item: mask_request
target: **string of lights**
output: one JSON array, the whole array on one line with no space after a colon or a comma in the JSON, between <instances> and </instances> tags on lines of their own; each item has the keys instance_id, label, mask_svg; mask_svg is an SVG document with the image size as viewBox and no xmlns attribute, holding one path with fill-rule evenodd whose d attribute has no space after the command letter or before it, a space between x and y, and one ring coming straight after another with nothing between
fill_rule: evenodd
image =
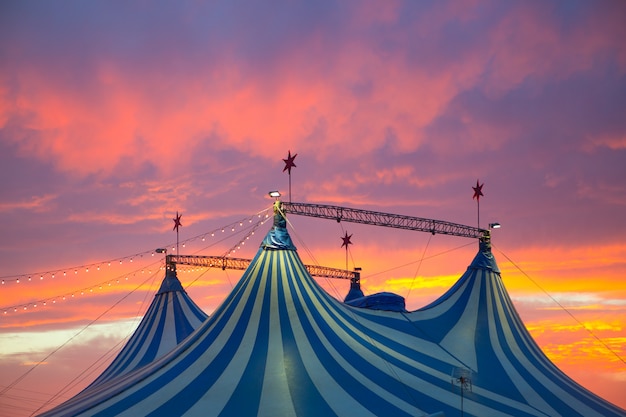
<instances>
[{"instance_id":1,"label":"string of lights","mask_svg":"<svg viewBox=\"0 0 626 417\"><path fill-rule=\"evenodd\" d=\"M109 267L113 265L121 265L127 262L132 262L136 259L146 256L154 256L156 251L153 249L108 260L75 266L44 271L1 276L0 279L0 285L5 285L9 283L16 283L33 282L42 281L46 279L53 279L61 276L65 277L69 275L77 275L95 270L99 271L105 267ZM271 208L267 208L255 214L231 223L225 226L217 228L211 231L203 233L187 239L180 242L184 249L186 245L196 241L200 241L204 242L209 237L214 237L219 233L223 233L227 230L235 231L238 225L240 227L247 223L251 223L255 217L262 218L268 218L267 212ZM175 253L176 249L176 243L171 243L160 247L171 248Z\"/></svg>"},{"instance_id":2,"label":"string of lights","mask_svg":"<svg viewBox=\"0 0 626 417\"><path fill-rule=\"evenodd\" d=\"M74 299L85 295L89 295L113 286L130 280L138 274L144 275L154 273L153 269L140 268L129 273L123 274L115 278L76 290L26 303L22 304L4 307L0 308L3 316L13 311L13 313L26 311L40 307L57 304L57 302L62 302ZM161 260L152 263L148 266L154 266L162 261ZM163 270L162 266L156 270Z\"/></svg>"},{"instance_id":3,"label":"string of lights","mask_svg":"<svg viewBox=\"0 0 626 417\"><path fill-rule=\"evenodd\" d=\"M102 291L128 281L138 274L151 274L156 270L164 270L164 264L156 269L156 265L163 261L159 260L148 265L128 273L121 274L117 277L61 294L48 297L37 300L10 306L0 307L1 316L11 313L30 311L34 309L55 304ZM228 252L228 256L240 249L255 232L258 227L266 222L269 216L265 213L270 209L266 209L258 213L227 225L185 240L182 246L195 240L205 241L208 236L214 237L229 230L235 233L240 233L248 228L248 233L234 246ZM59 270L28 274L14 275L16 284L20 282L20 278L24 281L29 282L38 281L32 279L33 275L42 277L41 280L48 275L53 278L58 275L68 276L67 270L74 270L74 275L78 275L80 271L89 272L89 268L100 271L102 266L109 266L117 264L123 264L126 259L132 263L133 259L140 258L147 254L151 256L162 252L153 250L110 260L77 267L63 269L60 275ZM195 272L198 268L181 268L180 272ZM11 282L10 277L3 277L2 283ZM262 219L250 225L255 217Z\"/></svg>"},{"instance_id":4,"label":"string of lights","mask_svg":"<svg viewBox=\"0 0 626 417\"><path fill-rule=\"evenodd\" d=\"M224 255L225 257L233 255L236 251L240 250L243 245L245 245L245 242L250 239L250 237L254 235L257 228L262 225L270 219L266 216L263 220L259 221L251 227L250 231L237 243L231 247L228 251L226 251ZM242 226L242 223L239 224Z\"/></svg>"}]
</instances>

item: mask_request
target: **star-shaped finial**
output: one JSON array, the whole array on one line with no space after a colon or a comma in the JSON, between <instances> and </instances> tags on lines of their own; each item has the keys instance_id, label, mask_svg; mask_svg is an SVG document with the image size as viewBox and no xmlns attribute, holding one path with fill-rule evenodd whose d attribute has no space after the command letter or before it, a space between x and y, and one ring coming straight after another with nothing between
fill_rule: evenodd
<instances>
[{"instance_id":1,"label":"star-shaped finial","mask_svg":"<svg viewBox=\"0 0 626 417\"><path fill-rule=\"evenodd\" d=\"M283 172L286 171L288 171L289 175L291 172L291 168L296 166L294 162L295 158L296 158L297 154L294 154L292 157L289 149L287 159L283 159L284 163L285 161L285 166L283 170Z\"/></svg>"},{"instance_id":2,"label":"star-shaped finial","mask_svg":"<svg viewBox=\"0 0 626 417\"><path fill-rule=\"evenodd\" d=\"M346 230L344 237L340 237L343 241L341 247L346 247L347 250L348 246L348 245L353 244L350 240L352 236L353 235L348 235Z\"/></svg>"},{"instance_id":3,"label":"star-shaped finial","mask_svg":"<svg viewBox=\"0 0 626 417\"><path fill-rule=\"evenodd\" d=\"M478 202L480 198L480 196L484 196L482 192L482 187L484 186L484 182L483 184L479 184L479 182L477 179L476 187L472 187L474 191L473 199L477 199Z\"/></svg>"},{"instance_id":4,"label":"star-shaped finial","mask_svg":"<svg viewBox=\"0 0 626 417\"><path fill-rule=\"evenodd\" d=\"M176 216L173 220L175 223L173 230L175 230L178 232L179 227L183 226L182 225L181 220L182 214L179 215L178 210L176 213Z\"/></svg>"}]
</instances>

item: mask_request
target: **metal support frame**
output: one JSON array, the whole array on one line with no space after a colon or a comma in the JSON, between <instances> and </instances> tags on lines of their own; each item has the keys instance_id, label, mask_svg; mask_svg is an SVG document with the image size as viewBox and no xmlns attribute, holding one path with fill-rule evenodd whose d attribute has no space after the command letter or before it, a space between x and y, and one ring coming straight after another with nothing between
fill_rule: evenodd
<instances>
[{"instance_id":1,"label":"metal support frame","mask_svg":"<svg viewBox=\"0 0 626 417\"><path fill-rule=\"evenodd\" d=\"M426 232L434 234L440 234L483 239L489 239L490 231L485 229L439 220L422 218L411 216L385 213L337 206L316 204L288 202L282 202L282 208L286 213L328 219L333 219L339 222L343 221L401 229Z\"/></svg>"},{"instance_id":2,"label":"metal support frame","mask_svg":"<svg viewBox=\"0 0 626 417\"><path fill-rule=\"evenodd\" d=\"M247 269L251 261L250 259L242 258L235 258L219 256L183 255L172 255L166 255L166 263L169 267L173 265L187 265L211 268L215 268L241 270ZM360 280L360 269L352 271L315 265L304 265L311 276L325 278Z\"/></svg>"}]
</instances>

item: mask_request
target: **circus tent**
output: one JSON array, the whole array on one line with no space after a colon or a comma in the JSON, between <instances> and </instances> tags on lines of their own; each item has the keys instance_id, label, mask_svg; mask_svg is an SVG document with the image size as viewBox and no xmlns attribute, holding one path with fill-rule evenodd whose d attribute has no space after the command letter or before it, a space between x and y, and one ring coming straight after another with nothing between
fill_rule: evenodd
<instances>
[{"instance_id":1,"label":"circus tent","mask_svg":"<svg viewBox=\"0 0 626 417\"><path fill-rule=\"evenodd\" d=\"M596 396L571 380L548 360L527 332L506 291L488 241L481 241L477 254L467 270L450 290L428 306L413 312L376 310L351 306L328 295L308 274L287 231L284 218L277 212L272 227L248 269L220 307L194 332L169 353L136 370L93 385L44 415L49 416L179 416L423 416L428 415L463 416L626 416L625 411Z\"/></svg>"},{"instance_id":2,"label":"circus tent","mask_svg":"<svg viewBox=\"0 0 626 417\"><path fill-rule=\"evenodd\" d=\"M126 344L107 368L88 388L90 388L130 372L147 364L162 356L173 349L205 321L208 316L194 302L185 291L177 277L176 264L167 262L166 274L156 295L139 325Z\"/></svg>"}]
</instances>

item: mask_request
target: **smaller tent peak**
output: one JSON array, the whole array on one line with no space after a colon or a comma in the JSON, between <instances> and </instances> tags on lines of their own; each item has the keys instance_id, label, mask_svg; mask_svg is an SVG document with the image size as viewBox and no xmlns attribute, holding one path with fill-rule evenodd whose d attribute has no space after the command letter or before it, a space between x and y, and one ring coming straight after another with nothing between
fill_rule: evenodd
<instances>
[{"instance_id":1,"label":"smaller tent peak","mask_svg":"<svg viewBox=\"0 0 626 417\"><path fill-rule=\"evenodd\" d=\"M166 262L166 274L164 279L158 292L157 291L157 295L162 293L180 291L184 291L182 285L177 277L176 269L176 265L170 262Z\"/></svg>"},{"instance_id":2,"label":"smaller tent peak","mask_svg":"<svg viewBox=\"0 0 626 417\"><path fill-rule=\"evenodd\" d=\"M478 268L483 269L489 269L496 273L501 273L497 265L495 258L492 253L491 248L491 242L489 238L483 238L479 240L479 250L477 254L472 262L469 267L470 269L474 269Z\"/></svg>"},{"instance_id":3,"label":"smaller tent peak","mask_svg":"<svg viewBox=\"0 0 626 417\"><path fill-rule=\"evenodd\" d=\"M261 243L261 247L266 250L297 250L290 237L286 227L286 215L282 208L282 203L279 201L275 201L273 209L274 213L273 226Z\"/></svg>"}]
</instances>

